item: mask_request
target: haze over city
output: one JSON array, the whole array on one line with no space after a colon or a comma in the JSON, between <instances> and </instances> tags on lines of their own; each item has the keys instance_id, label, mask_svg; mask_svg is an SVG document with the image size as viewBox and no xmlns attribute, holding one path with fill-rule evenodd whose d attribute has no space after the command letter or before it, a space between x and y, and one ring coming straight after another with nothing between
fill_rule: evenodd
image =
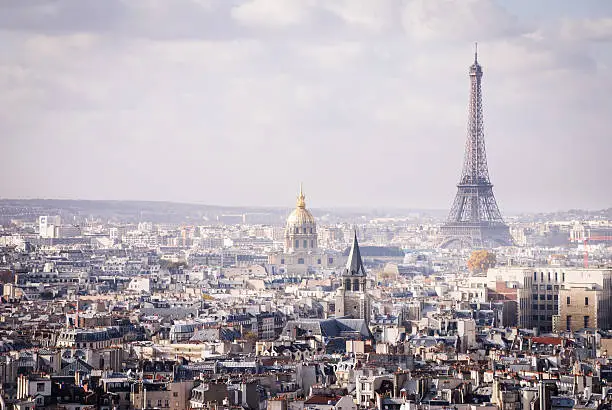
<instances>
[{"instance_id":1,"label":"haze over city","mask_svg":"<svg viewBox=\"0 0 612 410\"><path fill-rule=\"evenodd\" d=\"M0 410L612 410L612 160L612 0L0 0L0 174Z\"/></svg>"},{"instance_id":2,"label":"haze over city","mask_svg":"<svg viewBox=\"0 0 612 410\"><path fill-rule=\"evenodd\" d=\"M290 206L302 180L311 207L356 206L449 209L463 164L469 90L468 68L473 60L473 42L478 41L482 67L485 135L491 181L502 212L610 207L612 196L608 187L612 168L611 110L612 4L608 1L495 1L489 0L333 1L215 0L173 1L4 1L0 6L0 102L4 108L0 114L3 183L0 193L3 198L115 199L177 201L230 205Z\"/></svg>"}]
</instances>

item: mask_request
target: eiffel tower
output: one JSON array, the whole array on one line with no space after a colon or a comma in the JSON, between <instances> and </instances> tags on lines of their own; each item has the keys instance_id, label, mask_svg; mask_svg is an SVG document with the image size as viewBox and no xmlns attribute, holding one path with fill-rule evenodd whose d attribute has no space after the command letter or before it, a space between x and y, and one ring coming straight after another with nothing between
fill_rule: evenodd
<instances>
[{"instance_id":1,"label":"eiffel tower","mask_svg":"<svg viewBox=\"0 0 612 410\"><path fill-rule=\"evenodd\" d=\"M457 186L458 190L447 220L441 227L438 239L438 246L442 248L456 247L463 248L480 248L512 245L513 241L508 227L503 220L493 193L493 186L490 181L486 157L483 121L482 92L481 86L483 71L477 59L478 55L476 47L474 63L470 67L469 73L471 86L469 109L468 129L463 168L460 180Z\"/></svg>"}]
</instances>

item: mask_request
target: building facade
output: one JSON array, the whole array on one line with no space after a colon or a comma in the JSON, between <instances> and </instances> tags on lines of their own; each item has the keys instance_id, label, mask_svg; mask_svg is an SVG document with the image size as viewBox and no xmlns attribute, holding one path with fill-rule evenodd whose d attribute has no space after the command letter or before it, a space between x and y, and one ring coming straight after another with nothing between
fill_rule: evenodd
<instances>
[{"instance_id":1,"label":"building facade","mask_svg":"<svg viewBox=\"0 0 612 410\"><path fill-rule=\"evenodd\" d=\"M518 312L517 316L518 326L522 328L536 328L543 332L550 332L554 330L569 330L575 330L586 327L597 327L601 329L610 329L612 325L612 269L589 269L553 266L545 267L502 267L489 269L487 273L487 287L492 290L498 289L501 282L510 290L516 290Z\"/></svg>"},{"instance_id":2,"label":"building facade","mask_svg":"<svg viewBox=\"0 0 612 410\"><path fill-rule=\"evenodd\" d=\"M297 200L296 207L287 218L284 234L284 251L270 254L268 260L272 273L303 273L316 270L333 268L339 266L341 255L334 253L320 250L318 246L318 237L316 219L306 207L305 196L301 187Z\"/></svg>"}]
</instances>

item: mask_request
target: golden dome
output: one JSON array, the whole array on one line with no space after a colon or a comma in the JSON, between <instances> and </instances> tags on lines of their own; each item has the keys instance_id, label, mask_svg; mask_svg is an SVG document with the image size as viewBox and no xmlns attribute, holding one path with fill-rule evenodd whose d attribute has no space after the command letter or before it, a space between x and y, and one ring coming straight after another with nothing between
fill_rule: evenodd
<instances>
[{"instance_id":1,"label":"golden dome","mask_svg":"<svg viewBox=\"0 0 612 410\"><path fill-rule=\"evenodd\" d=\"M300 192L297 199L296 209L292 211L287 220L287 227L300 227L304 225L312 225L316 224L315 218L313 216L306 208L305 200L305 196L302 191L302 187L300 184Z\"/></svg>"},{"instance_id":2,"label":"golden dome","mask_svg":"<svg viewBox=\"0 0 612 410\"><path fill-rule=\"evenodd\" d=\"M287 227L299 227L304 225L308 225L315 224L315 220L313 216L309 211L304 208L297 208L293 210L287 219Z\"/></svg>"}]
</instances>

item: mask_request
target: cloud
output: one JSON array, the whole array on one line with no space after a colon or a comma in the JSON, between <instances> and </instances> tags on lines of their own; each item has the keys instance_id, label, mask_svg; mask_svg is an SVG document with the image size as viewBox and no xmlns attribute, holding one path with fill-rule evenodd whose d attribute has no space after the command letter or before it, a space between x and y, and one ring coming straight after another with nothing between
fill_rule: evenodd
<instances>
[{"instance_id":1,"label":"cloud","mask_svg":"<svg viewBox=\"0 0 612 410\"><path fill-rule=\"evenodd\" d=\"M369 31L378 32L388 30L398 23L397 12L402 6L403 2L399 1L389 0L372 1L366 0L334 0L330 1L321 1L321 6L336 15L348 25L354 26L365 29Z\"/></svg>"},{"instance_id":2,"label":"cloud","mask_svg":"<svg viewBox=\"0 0 612 410\"><path fill-rule=\"evenodd\" d=\"M3 184L3 197L28 196L151 199L236 204L292 204L296 182L304 180L313 205L388 206L446 208L450 205L461 168L466 130L469 77L474 41L479 41L484 71L485 128L491 176L503 210L610 206L610 192L601 189L612 170L606 156L610 149L610 51L589 47L599 35L568 36L569 23L580 25L583 20L565 16L559 20L537 20L506 9L494 0L447 1L439 0L322 1L180 0L169 2L152 0L108 1L109 9L99 12L93 2L60 0L53 2L11 2L0 11L0 104L11 109L0 111L1 150L6 154L0 172L20 176Z\"/></svg>"},{"instance_id":3,"label":"cloud","mask_svg":"<svg viewBox=\"0 0 612 410\"><path fill-rule=\"evenodd\" d=\"M561 33L564 38L569 41L584 41L607 42L612 41L612 17L605 17L603 18L581 19L566 19L561 26Z\"/></svg>"},{"instance_id":4,"label":"cloud","mask_svg":"<svg viewBox=\"0 0 612 410\"><path fill-rule=\"evenodd\" d=\"M526 31L519 22L518 19L501 6L490 0L466 0L462 1L448 0L414 0L409 2L403 13L403 22L406 32L411 36L419 40L476 41L480 39L490 39L520 35Z\"/></svg>"},{"instance_id":5,"label":"cloud","mask_svg":"<svg viewBox=\"0 0 612 410\"><path fill-rule=\"evenodd\" d=\"M264 26L268 27L281 26L279 27L294 25L304 21L307 18L309 6L311 2L281 2L273 0L250 0L234 7L231 12L232 17L241 23L247 25Z\"/></svg>"}]
</instances>

